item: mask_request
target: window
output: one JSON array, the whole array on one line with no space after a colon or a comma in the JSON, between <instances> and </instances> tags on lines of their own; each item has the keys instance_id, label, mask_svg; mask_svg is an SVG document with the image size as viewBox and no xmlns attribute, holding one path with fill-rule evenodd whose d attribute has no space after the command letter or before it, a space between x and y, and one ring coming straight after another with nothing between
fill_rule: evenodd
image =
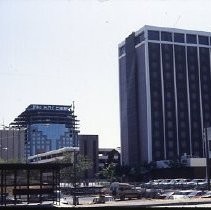
<instances>
[{"instance_id":1,"label":"window","mask_svg":"<svg viewBox=\"0 0 211 210\"><path fill-rule=\"evenodd\" d=\"M152 30L148 30L148 39L151 40L159 40L159 32L157 31Z\"/></svg>"},{"instance_id":2,"label":"window","mask_svg":"<svg viewBox=\"0 0 211 210\"><path fill-rule=\"evenodd\" d=\"M196 122L193 122L193 128L198 128L198 122L194 121Z\"/></svg>"},{"instance_id":3,"label":"window","mask_svg":"<svg viewBox=\"0 0 211 210\"><path fill-rule=\"evenodd\" d=\"M168 101L167 101L166 105L168 109L172 107L172 102Z\"/></svg>"},{"instance_id":4,"label":"window","mask_svg":"<svg viewBox=\"0 0 211 210\"><path fill-rule=\"evenodd\" d=\"M172 121L168 121L167 124L168 128L173 128L173 122Z\"/></svg>"},{"instance_id":5,"label":"window","mask_svg":"<svg viewBox=\"0 0 211 210\"><path fill-rule=\"evenodd\" d=\"M186 124L183 120L181 123L180 121L180 126L181 128L185 128L186 126Z\"/></svg>"},{"instance_id":6,"label":"window","mask_svg":"<svg viewBox=\"0 0 211 210\"><path fill-rule=\"evenodd\" d=\"M181 141L181 146L183 149L186 148L187 144L185 143L187 142Z\"/></svg>"},{"instance_id":7,"label":"window","mask_svg":"<svg viewBox=\"0 0 211 210\"><path fill-rule=\"evenodd\" d=\"M208 90L208 85L207 84L203 84L203 90L206 91Z\"/></svg>"},{"instance_id":8,"label":"window","mask_svg":"<svg viewBox=\"0 0 211 210\"><path fill-rule=\"evenodd\" d=\"M186 132L184 131L181 132L181 137L184 138L186 137Z\"/></svg>"},{"instance_id":9,"label":"window","mask_svg":"<svg viewBox=\"0 0 211 210\"><path fill-rule=\"evenodd\" d=\"M155 157L158 158L160 158L161 152L160 151L156 151L155 153Z\"/></svg>"},{"instance_id":10,"label":"window","mask_svg":"<svg viewBox=\"0 0 211 210\"><path fill-rule=\"evenodd\" d=\"M190 85L190 89L194 91L194 89L195 91L197 87L196 84L194 84L194 83Z\"/></svg>"},{"instance_id":11,"label":"window","mask_svg":"<svg viewBox=\"0 0 211 210\"><path fill-rule=\"evenodd\" d=\"M209 42L208 37L204 36L200 36L199 34L198 38L199 40L199 44L208 45L209 45Z\"/></svg>"},{"instance_id":12,"label":"window","mask_svg":"<svg viewBox=\"0 0 211 210\"><path fill-rule=\"evenodd\" d=\"M201 69L205 74L208 70L207 66L203 66L205 65L201 66Z\"/></svg>"},{"instance_id":13,"label":"window","mask_svg":"<svg viewBox=\"0 0 211 210\"><path fill-rule=\"evenodd\" d=\"M154 113L154 117L157 118L159 117L159 112L158 111L154 111L156 112L152 112Z\"/></svg>"},{"instance_id":14,"label":"window","mask_svg":"<svg viewBox=\"0 0 211 210\"><path fill-rule=\"evenodd\" d=\"M155 131L154 133L154 137L157 138L159 137L159 131Z\"/></svg>"},{"instance_id":15,"label":"window","mask_svg":"<svg viewBox=\"0 0 211 210\"><path fill-rule=\"evenodd\" d=\"M167 79L171 79L171 73L167 72L165 74L165 78Z\"/></svg>"},{"instance_id":16,"label":"window","mask_svg":"<svg viewBox=\"0 0 211 210\"><path fill-rule=\"evenodd\" d=\"M166 97L168 98L166 99L171 99L172 95L171 92L167 92Z\"/></svg>"},{"instance_id":17,"label":"window","mask_svg":"<svg viewBox=\"0 0 211 210\"><path fill-rule=\"evenodd\" d=\"M155 146L156 148L160 148L160 141L155 141Z\"/></svg>"},{"instance_id":18,"label":"window","mask_svg":"<svg viewBox=\"0 0 211 210\"><path fill-rule=\"evenodd\" d=\"M193 71L194 73L195 69L195 67L196 66L192 65L189 67L190 71ZM194 59L192 55L191 57L193 59Z\"/></svg>"},{"instance_id":19,"label":"window","mask_svg":"<svg viewBox=\"0 0 211 210\"><path fill-rule=\"evenodd\" d=\"M202 77L203 81L207 81L208 79L207 75L203 75Z\"/></svg>"},{"instance_id":20,"label":"window","mask_svg":"<svg viewBox=\"0 0 211 210\"><path fill-rule=\"evenodd\" d=\"M179 115L179 116L182 120L183 118L184 120L185 114L184 112L180 112Z\"/></svg>"},{"instance_id":21,"label":"window","mask_svg":"<svg viewBox=\"0 0 211 210\"><path fill-rule=\"evenodd\" d=\"M207 100L209 99L209 95L208 94L204 94L204 99Z\"/></svg>"},{"instance_id":22,"label":"window","mask_svg":"<svg viewBox=\"0 0 211 210\"><path fill-rule=\"evenodd\" d=\"M155 79L158 77L158 73L156 71L152 71L154 72L151 72L152 77Z\"/></svg>"},{"instance_id":23,"label":"window","mask_svg":"<svg viewBox=\"0 0 211 210\"><path fill-rule=\"evenodd\" d=\"M161 40L164 41L172 41L172 34L169 32L161 32Z\"/></svg>"},{"instance_id":24,"label":"window","mask_svg":"<svg viewBox=\"0 0 211 210\"><path fill-rule=\"evenodd\" d=\"M165 69L169 70L171 66L169 62L165 62L164 65Z\"/></svg>"},{"instance_id":25,"label":"window","mask_svg":"<svg viewBox=\"0 0 211 210\"><path fill-rule=\"evenodd\" d=\"M159 106L159 102L158 101L154 101L153 103L153 107L156 108L160 107Z\"/></svg>"},{"instance_id":26,"label":"window","mask_svg":"<svg viewBox=\"0 0 211 210\"><path fill-rule=\"evenodd\" d=\"M190 80L195 81L196 77L195 78L195 74L191 74L190 76Z\"/></svg>"},{"instance_id":27,"label":"window","mask_svg":"<svg viewBox=\"0 0 211 210\"><path fill-rule=\"evenodd\" d=\"M191 97L194 101L197 97L198 96L194 93L193 94L192 92Z\"/></svg>"},{"instance_id":28,"label":"window","mask_svg":"<svg viewBox=\"0 0 211 210\"><path fill-rule=\"evenodd\" d=\"M154 91L153 93L153 97L157 98L159 95L157 91Z\"/></svg>"},{"instance_id":29,"label":"window","mask_svg":"<svg viewBox=\"0 0 211 210\"><path fill-rule=\"evenodd\" d=\"M173 138L173 131L168 131L167 136L168 134L168 138Z\"/></svg>"},{"instance_id":30,"label":"window","mask_svg":"<svg viewBox=\"0 0 211 210\"><path fill-rule=\"evenodd\" d=\"M199 143L195 141L194 143L194 147L197 148L199 147Z\"/></svg>"},{"instance_id":31,"label":"window","mask_svg":"<svg viewBox=\"0 0 211 210\"><path fill-rule=\"evenodd\" d=\"M197 42L196 35L191 34L187 34L186 37L186 39L187 43L196 44L197 44Z\"/></svg>"},{"instance_id":32,"label":"window","mask_svg":"<svg viewBox=\"0 0 211 210\"><path fill-rule=\"evenodd\" d=\"M168 151L168 155L169 157L173 157L174 155L175 154L171 151Z\"/></svg>"},{"instance_id":33,"label":"window","mask_svg":"<svg viewBox=\"0 0 211 210\"><path fill-rule=\"evenodd\" d=\"M207 111L209 111L209 104L205 103L207 104L204 104L204 109Z\"/></svg>"},{"instance_id":34,"label":"window","mask_svg":"<svg viewBox=\"0 0 211 210\"><path fill-rule=\"evenodd\" d=\"M176 68L180 71L183 70L183 65L182 64L178 64L177 66L176 64Z\"/></svg>"},{"instance_id":35,"label":"window","mask_svg":"<svg viewBox=\"0 0 211 210\"><path fill-rule=\"evenodd\" d=\"M159 121L155 121L154 124L155 127L158 128L159 128Z\"/></svg>"},{"instance_id":36,"label":"window","mask_svg":"<svg viewBox=\"0 0 211 210\"><path fill-rule=\"evenodd\" d=\"M174 146L173 141L169 141L168 144L168 146L171 150Z\"/></svg>"},{"instance_id":37,"label":"window","mask_svg":"<svg viewBox=\"0 0 211 210\"><path fill-rule=\"evenodd\" d=\"M178 33L174 33L174 42L184 43L184 34Z\"/></svg>"},{"instance_id":38,"label":"window","mask_svg":"<svg viewBox=\"0 0 211 210\"><path fill-rule=\"evenodd\" d=\"M184 74L182 73L178 73L177 75L179 80L183 80L184 78Z\"/></svg>"}]
</instances>

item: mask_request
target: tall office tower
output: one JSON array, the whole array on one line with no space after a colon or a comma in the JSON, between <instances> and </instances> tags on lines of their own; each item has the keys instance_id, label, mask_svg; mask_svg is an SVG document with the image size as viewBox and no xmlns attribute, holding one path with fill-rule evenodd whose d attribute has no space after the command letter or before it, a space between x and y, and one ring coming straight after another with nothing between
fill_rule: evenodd
<instances>
[{"instance_id":1,"label":"tall office tower","mask_svg":"<svg viewBox=\"0 0 211 210\"><path fill-rule=\"evenodd\" d=\"M10 126L18 128L25 128L26 133L25 144L26 157L54 150L65 147L78 146L78 131L76 115L74 113L74 109L72 105L68 106L62 105L48 105L36 104L32 104L27 107L25 111L20 114L10 125Z\"/></svg>"},{"instance_id":2,"label":"tall office tower","mask_svg":"<svg viewBox=\"0 0 211 210\"><path fill-rule=\"evenodd\" d=\"M204 157L203 128L211 126L211 88L210 63L211 33L206 32L149 26L144 27L128 36L123 42L119 44L119 69L120 103L121 136L122 164L134 166L144 162L148 162L160 160L171 160L180 157L185 154L192 156L200 157Z\"/></svg>"}]
</instances>

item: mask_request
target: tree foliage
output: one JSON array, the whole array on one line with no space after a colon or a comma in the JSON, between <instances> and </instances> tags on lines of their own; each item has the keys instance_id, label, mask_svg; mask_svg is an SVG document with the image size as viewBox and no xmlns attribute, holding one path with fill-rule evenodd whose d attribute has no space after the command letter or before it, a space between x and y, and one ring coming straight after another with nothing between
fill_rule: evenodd
<instances>
[{"instance_id":1,"label":"tree foliage","mask_svg":"<svg viewBox=\"0 0 211 210\"><path fill-rule=\"evenodd\" d=\"M65 163L73 163L73 166L69 167L67 167L61 170L61 180L64 182L75 184L77 185L79 183L84 179L85 171L86 171L92 168L92 164L91 160L86 157L79 154L76 154L76 159L74 164L72 153L65 153L64 157L62 160L58 160L58 162ZM74 166L75 163L75 168Z\"/></svg>"}]
</instances>

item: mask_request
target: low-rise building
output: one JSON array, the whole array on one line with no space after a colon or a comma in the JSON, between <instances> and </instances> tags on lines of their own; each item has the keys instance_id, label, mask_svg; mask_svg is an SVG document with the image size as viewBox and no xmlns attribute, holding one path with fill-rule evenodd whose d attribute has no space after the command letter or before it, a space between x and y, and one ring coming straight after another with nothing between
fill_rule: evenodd
<instances>
[{"instance_id":1,"label":"low-rise building","mask_svg":"<svg viewBox=\"0 0 211 210\"><path fill-rule=\"evenodd\" d=\"M99 148L98 158L99 160L99 171L106 167L107 166L111 163L119 164L120 166L120 148L115 148L117 149L111 148Z\"/></svg>"}]
</instances>

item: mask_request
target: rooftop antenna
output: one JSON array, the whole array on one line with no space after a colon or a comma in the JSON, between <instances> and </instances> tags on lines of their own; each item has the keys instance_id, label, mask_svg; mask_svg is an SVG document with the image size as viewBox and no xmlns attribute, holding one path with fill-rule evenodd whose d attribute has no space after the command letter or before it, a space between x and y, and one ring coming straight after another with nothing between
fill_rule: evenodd
<instances>
[{"instance_id":1,"label":"rooftop antenna","mask_svg":"<svg viewBox=\"0 0 211 210\"><path fill-rule=\"evenodd\" d=\"M176 20L173 26L174 27L175 27L177 23L178 23L181 18L181 15L179 15Z\"/></svg>"},{"instance_id":2,"label":"rooftop antenna","mask_svg":"<svg viewBox=\"0 0 211 210\"><path fill-rule=\"evenodd\" d=\"M73 106L73 112L74 114L75 105L73 100L73 104L72 102Z\"/></svg>"}]
</instances>

